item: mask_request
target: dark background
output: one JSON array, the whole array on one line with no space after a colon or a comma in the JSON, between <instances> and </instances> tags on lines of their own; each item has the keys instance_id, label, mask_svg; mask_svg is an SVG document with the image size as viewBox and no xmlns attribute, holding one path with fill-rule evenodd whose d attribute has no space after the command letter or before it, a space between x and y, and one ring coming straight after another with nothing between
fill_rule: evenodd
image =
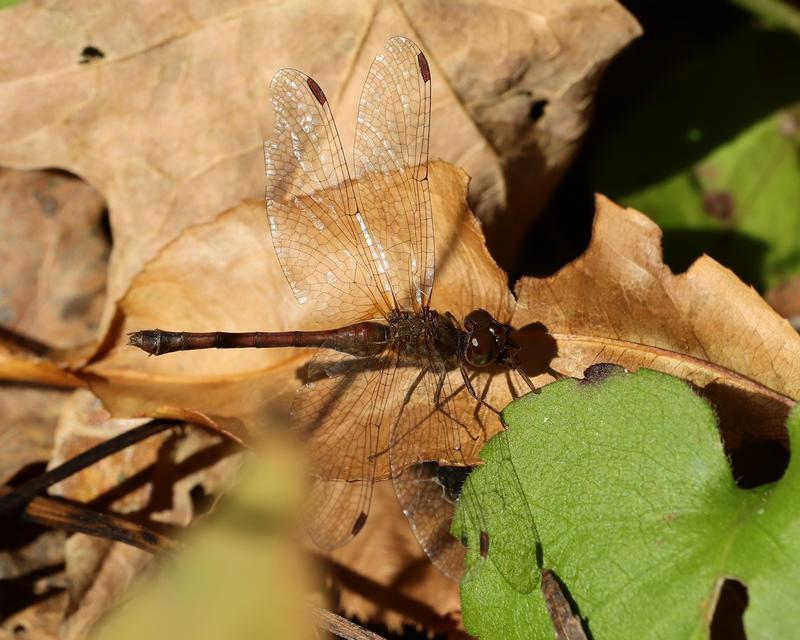
<instances>
[{"instance_id":1,"label":"dark background","mask_svg":"<svg viewBox=\"0 0 800 640\"><path fill-rule=\"evenodd\" d=\"M640 21L644 34L612 61L601 83L592 123L576 160L540 218L530 230L510 277L512 282L522 275L549 275L578 256L589 243L594 206L593 193L600 192L625 205L625 195L690 166L718 146L782 107L789 107L800 100L800 36L728 2L714 0L661 2L654 0L622 0L622 4ZM709 218L717 217L702 228L670 228L656 211L643 211L665 228L664 243L665 262L677 273L685 270L693 260L705 252L732 269L745 281L763 293L766 288L760 263L768 249L753 237L738 232L734 221L726 221L725 201L709 204ZM703 131L701 141L687 144L685 130L694 127Z\"/></svg>"}]
</instances>

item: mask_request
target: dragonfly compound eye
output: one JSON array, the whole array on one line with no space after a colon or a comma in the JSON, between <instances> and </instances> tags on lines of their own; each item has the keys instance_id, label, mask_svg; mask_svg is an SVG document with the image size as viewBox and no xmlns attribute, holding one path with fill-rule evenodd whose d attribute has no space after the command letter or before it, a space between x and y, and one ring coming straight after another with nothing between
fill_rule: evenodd
<instances>
[{"instance_id":1,"label":"dragonfly compound eye","mask_svg":"<svg viewBox=\"0 0 800 640\"><path fill-rule=\"evenodd\" d=\"M477 325L468 333L465 351L465 358L470 365L477 367L484 367L494 362L498 357L500 350L496 337L489 327Z\"/></svg>"},{"instance_id":2,"label":"dragonfly compound eye","mask_svg":"<svg viewBox=\"0 0 800 640\"><path fill-rule=\"evenodd\" d=\"M467 314L464 320L464 325L467 330L470 331L476 326L481 326L488 327L497 321L486 311L482 309L476 309Z\"/></svg>"}]
</instances>

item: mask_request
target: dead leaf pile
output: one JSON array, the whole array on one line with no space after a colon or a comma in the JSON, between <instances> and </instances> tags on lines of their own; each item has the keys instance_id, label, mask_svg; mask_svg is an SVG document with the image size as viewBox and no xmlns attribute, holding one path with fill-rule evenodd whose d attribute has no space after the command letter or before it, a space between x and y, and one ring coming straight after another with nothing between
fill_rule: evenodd
<instances>
[{"instance_id":1,"label":"dead leaf pile","mask_svg":"<svg viewBox=\"0 0 800 640\"><path fill-rule=\"evenodd\" d=\"M0 164L22 168L63 166L96 186L107 200L113 241L105 288L97 270L106 249L95 241L100 197L81 201L80 213L60 204L66 226L52 232L46 215L52 203L40 197L40 220L21 223L37 230L44 247L22 253L19 242L0 245L4 263L2 322L21 336L0 336L0 377L11 382L84 389L46 406L43 430L3 405L5 447L0 466L6 481L30 462L56 463L132 424L128 419L165 415L205 426L204 435L167 434L133 447L61 484L55 493L155 523L185 526L197 513L190 496L222 494L238 465L218 434L245 441L283 420L310 354L270 350L187 352L152 358L125 344L127 331L152 328L192 331L305 329L316 323L292 296L272 248L262 201L261 140L270 129L266 90L271 73L283 65L304 68L326 89L346 141L355 123L355 107L368 62L391 34L413 36L430 54L434 77L433 154L461 164L473 178L469 193L501 257L507 257L568 164L585 129L594 88L604 65L639 29L624 9L610 2L541 3L523 11L512 4L460 11L456 4L399 2L270 5L136 3L122 22L113 11L75 0L46 8L31 1L0 13L4 47L0 55ZM523 365L539 386L560 374L577 375L596 361L654 368L689 379L716 401L730 451L754 442L783 439L782 420L800 392L800 337L752 291L714 261L703 257L684 274L674 276L661 261L659 230L644 216L599 198L591 247L580 259L548 279L522 279L512 296L505 274L486 250L482 228L469 209L466 174L443 161L431 164L437 271L432 305L459 318L478 307L517 327L528 354ZM457 626L458 588L436 573L414 540L387 483L380 485L368 524L352 544L331 554L329 571L340 588L340 605L349 613L397 626L410 621L431 629ZM130 580L148 563L145 553L75 534L65 546L61 535L39 545L58 579L48 585L58 596L25 604L3 621L53 638L60 623L66 638L84 637L102 613L125 593ZM31 558L8 553L1 578L13 578L39 568ZM507 380L497 375L486 394L499 407L513 396ZM33 239L16 220L2 226ZM61 250L63 238L90 242ZM466 41L459 34L466 29L481 36ZM448 456L431 442L431 456ZM29 391L12 387L15 401Z\"/></svg>"}]
</instances>

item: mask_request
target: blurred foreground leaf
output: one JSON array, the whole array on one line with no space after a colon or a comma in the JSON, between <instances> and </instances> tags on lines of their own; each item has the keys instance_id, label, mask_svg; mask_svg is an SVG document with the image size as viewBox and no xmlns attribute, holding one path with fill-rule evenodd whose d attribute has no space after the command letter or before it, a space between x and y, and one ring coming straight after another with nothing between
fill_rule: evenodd
<instances>
[{"instance_id":1,"label":"blurred foreground leaf","mask_svg":"<svg viewBox=\"0 0 800 640\"><path fill-rule=\"evenodd\" d=\"M188 548L163 571L158 581L143 586L138 596L115 614L96 637L105 640L152 638L238 639L267 638L299 639L313 637L305 598L309 583L309 572L304 554L295 541L298 507L302 494L302 468L292 447L272 437L263 455L252 457L240 484L228 495L205 527L200 527L188 541Z\"/></svg>"},{"instance_id":2,"label":"blurred foreground leaf","mask_svg":"<svg viewBox=\"0 0 800 640\"><path fill-rule=\"evenodd\" d=\"M748 491L736 487L722 448L713 410L683 382L665 374L643 369L633 374L614 368L606 380L562 380L512 403L502 414L510 429L490 442L484 450L486 465L471 476L463 491L504 491L504 476L495 474L496 460L508 446L541 539L544 566L554 572L566 587L574 608L594 638L706 637L720 586L726 577L735 577L747 586L750 602L744 619L748 638L789 637L800 621L794 603L800 595L798 568L800 519L800 470L793 462L780 482ZM541 592L518 593L477 550L468 556L469 567L462 584L462 605L466 629L482 638L552 637L552 628ZM791 438L800 430L800 412L795 409L788 420ZM530 557L525 549L508 549L514 558ZM492 554L490 530L488 556Z\"/></svg>"}]
</instances>

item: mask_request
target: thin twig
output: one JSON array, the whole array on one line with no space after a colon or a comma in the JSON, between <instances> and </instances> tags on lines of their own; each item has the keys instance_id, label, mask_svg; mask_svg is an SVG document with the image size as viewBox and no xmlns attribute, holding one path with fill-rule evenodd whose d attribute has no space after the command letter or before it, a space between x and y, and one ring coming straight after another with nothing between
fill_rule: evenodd
<instances>
[{"instance_id":1,"label":"thin twig","mask_svg":"<svg viewBox=\"0 0 800 640\"><path fill-rule=\"evenodd\" d=\"M110 455L159 433L183 423L175 420L157 419L132 429L97 445L86 451L68 460L62 464L28 481L4 495L0 496L0 515L21 509L36 496L42 493L51 486L67 478L102 459Z\"/></svg>"},{"instance_id":2,"label":"thin twig","mask_svg":"<svg viewBox=\"0 0 800 640\"><path fill-rule=\"evenodd\" d=\"M173 551L181 547L181 543L161 533L117 515L94 511L81 504L44 496L36 496L26 506L21 519L37 524L95 536L124 543L154 554ZM0 495L6 495L14 490L9 487L0 487Z\"/></svg>"},{"instance_id":3,"label":"thin twig","mask_svg":"<svg viewBox=\"0 0 800 640\"><path fill-rule=\"evenodd\" d=\"M385 640L384 638L354 623L349 620L330 611L311 605L312 612L316 626L346 640Z\"/></svg>"}]
</instances>

